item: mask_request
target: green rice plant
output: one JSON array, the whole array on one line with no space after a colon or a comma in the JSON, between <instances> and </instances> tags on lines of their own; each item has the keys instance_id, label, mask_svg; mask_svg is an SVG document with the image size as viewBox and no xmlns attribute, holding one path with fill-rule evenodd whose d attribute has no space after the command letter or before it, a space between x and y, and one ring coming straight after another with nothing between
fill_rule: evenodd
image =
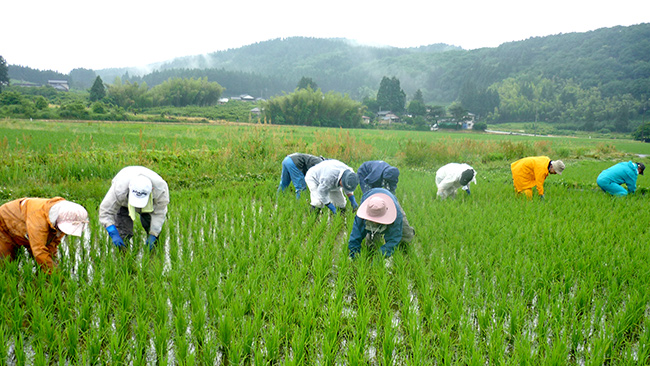
<instances>
[{"instance_id":1,"label":"green rice plant","mask_svg":"<svg viewBox=\"0 0 650 366\"><path fill-rule=\"evenodd\" d=\"M30 322L30 326L35 339L35 340L43 345L45 352L52 353L56 350L59 336L59 330L53 321L54 313L51 308L37 306L32 309L32 317Z\"/></svg>"},{"instance_id":2,"label":"green rice plant","mask_svg":"<svg viewBox=\"0 0 650 366\"><path fill-rule=\"evenodd\" d=\"M101 364L101 353L103 346L104 341L102 333L100 329L92 329L87 337L85 344L86 348L86 352L84 356L89 365L96 365Z\"/></svg>"},{"instance_id":3,"label":"green rice plant","mask_svg":"<svg viewBox=\"0 0 650 366\"><path fill-rule=\"evenodd\" d=\"M446 327L443 329L441 328L439 333L436 334L434 340L434 346L432 350L433 359L439 364L446 365L453 365L455 362L455 342L452 336L452 332L450 327Z\"/></svg>"},{"instance_id":4,"label":"green rice plant","mask_svg":"<svg viewBox=\"0 0 650 366\"><path fill-rule=\"evenodd\" d=\"M326 321L322 345L323 363L327 365L332 365L336 363L336 356L338 352L339 348L339 342L340 322L338 314L330 314Z\"/></svg>"},{"instance_id":5,"label":"green rice plant","mask_svg":"<svg viewBox=\"0 0 650 366\"><path fill-rule=\"evenodd\" d=\"M89 296L81 296L80 299L80 304L78 309L79 311L77 319L80 333L84 333L89 330L90 326L91 318L92 314L93 298Z\"/></svg>"},{"instance_id":6,"label":"green rice plant","mask_svg":"<svg viewBox=\"0 0 650 366\"><path fill-rule=\"evenodd\" d=\"M650 359L650 329L648 326L649 320L647 317L644 319L643 330L639 337L637 355L637 361L640 363L647 363Z\"/></svg>"},{"instance_id":7,"label":"green rice plant","mask_svg":"<svg viewBox=\"0 0 650 366\"><path fill-rule=\"evenodd\" d=\"M166 363L167 358L167 354L169 343L170 331L167 327L165 323L155 323L153 331L153 336L155 351L158 363Z\"/></svg>"},{"instance_id":8,"label":"green rice plant","mask_svg":"<svg viewBox=\"0 0 650 366\"><path fill-rule=\"evenodd\" d=\"M624 345L626 342L638 340L638 334L644 321L646 309L648 304L647 299L644 298L635 291L626 302L625 308L620 311L616 316L613 323L613 341L614 339L613 347L617 349Z\"/></svg>"},{"instance_id":9,"label":"green rice plant","mask_svg":"<svg viewBox=\"0 0 650 366\"><path fill-rule=\"evenodd\" d=\"M233 326L234 326L232 317L230 313L227 311L220 316L220 319L218 325L218 335L219 345L221 352L227 356L229 352L232 343L233 335Z\"/></svg>"},{"instance_id":10,"label":"green rice plant","mask_svg":"<svg viewBox=\"0 0 650 366\"><path fill-rule=\"evenodd\" d=\"M147 355L146 353L149 342L149 333L150 329L147 316L141 313L135 314L134 338L132 355L134 364L137 365L145 365L147 361Z\"/></svg>"},{"instance_id":11,"label":"green rice plant","mask_svg":"<svg viewBox=\"0 0 650 366\"><path fill-rule=\"evenodd\" d=\"M307 354L307 350L309 346L309 330L305 328L298 328L293 334L291 342L291 348L293 351L293 358L290 360L291 364L298 366L300 365L304 365Z\"/></svg>"},{"instance_id":12,"label":"green rice plant","mask_svg":"<svg viewBox=\"0 0 650 366\"><path fill-rule=\"evenodd\" d=\"M392 317L393 294L392 293L393 286L390 280L390 276L380 262L381 261L374 261L372 269L372 276L375 280L374 284L379 305L380 313L378 321L382 324L386 324Z\"/></svg>"},{"instance_id":13,"label":"green rice plant","mask_svg":"<svg viewBox=\"0 0 650 366\"><path fill-rule=\"evenodd\" d=\"M365 343L357 338L353 338L348 345L347 359L346 360L348 365L366 365L369 363L365 359L364 355L365 349Z\"/></svg>"},{"instance_id":14,"label":"green rice plant","mask_svg":"<svg viewBox=\"0 0 650 366\"><path fill-rule=\"evenodd\" d=\"M483 351L475 339L475 334L473 330L470 326L466 324L461 330L461 334L459 338L459 361L463 363L463 364L479 366L484 364L485 362L483 354Z\"/></svg>"},{"instance_id":15,"label":"green rice plant","mask_svg":"<svg viewBox=\"0 0 650 366\"><path fill-rule=\"evenodd\" d=\"M26 353L24 349L24 338L22 333L17 333L14 337L14 357L16 365L22 366L26 364L27 358Z\"/></svg>"},{"instance_id":16,"label":"green rice plant","mask_svg":"<svg viewBox=\"0 0 650 366\"><path fill-rule=\"evenodd\" d=\"M188 364L188 356L190 356L189 351L189 344L187 339L184 334L176 334L174 338L175 354L174 352L176 362L180 364Z\"/></svg>"},{"instance_id":17,"label":"green rice plant","mask_svg":"<svg viewBox=\"0 0 650 366\"><path fill-rule=\"evenodd\" d=\"M276 327L268 327L263 333L263 337L265 346L266 354L266 362L272 364L276 363L279 361L281 354L281 348L282 338L281 331Z\"/></svg>"},{"instance_id":18,"label":"green rice plant","mask_svg":"<svg viewBox=\"0 0 650 366\"><path fill-rule=\"evenodd\" d=\"M506 344L504 331L502 322L498 321L492 326L488 341L488 359L490 363L494 363L498 364L503 362L505 356Z\"/></svg>"},{"instance_id":19,"label":"green rice plant","mask_svg":"<svg viewBox=\"0 0 650 366\"><path fill-rule=\"evenodd\" d=\"M552 344L549 348L548 352L547 357L548 362L555 364L562 364L566 362L569 353L568 346L564 341L559 335L554 338Z\"/></svg>"},{"instance_id":20,"label":"green rice plant","mask_svg":"<svg viewBox=\"0 0 650 366\"><path fill-rule=\"evenodd\" d=\"M78 356L78 350L80 341L80 337L79 328L76 320L70 320L65 328L66 343L65 341L66 351L66 356L72 361L76 361Z\"/></svg>"},{"instance_id":21,"label":"green rice plant","mask_svg":"<svg viewBox=\"0 0 650 366\"><path fill-rule=\"evenodd\" d=\"M0 323L0 366L6 366L9 352L9 348L8 343L9 345L10 336L9 332L4 323Z\"/></svg>"},{"instance_id":22,"label":"green rice plant","mask_svg":"<svg viewBox=\"0 0 650 366\"><path fill-rule=\"evenodd\" d=\"M395 333L392 324L392 319L386 318L383 325L383 333L381 337L381 346L382 364L387 365L392 365L395 356L394 354L396 350L395 337Z\"/></svg>"},{"instance_id":23,"label":"green rice plant","mask_svg":"<svg viewBox=\"0 0 650 366\"><path fill-rule=\"evenodd\" d=\"M35 366L44 366L49 364L46 354L44 351L43 347L37 342L33 343L32 342L32 347L34 356L33 357L32 364Z\"/></svg>"},{"instance_id":24,"label":"green rice plant","mask_svg":"<svg viewBox=\"0 0 650 366\"><path fill-rule=\"evenodd\" d=\"M18 298L13 301L13 306L11 306L11 333L18 334L22 332L23 324L25 320L25 316L26 312L22 308Z\"/></svg>"},{"instance_id":25,"label":"green rice plant","mask_svg":"<svg viewBox=\"0 0 650 366\"><path fill-rule=\"evenodd\" d=\"M190 298L191 302L191 318L192 330L191 334L193 335L196 347L200 350L202 349L205 340L206 330L206 312L204 308L203 301L200 294L196 293Z\"/></svg>"}]
</instances>

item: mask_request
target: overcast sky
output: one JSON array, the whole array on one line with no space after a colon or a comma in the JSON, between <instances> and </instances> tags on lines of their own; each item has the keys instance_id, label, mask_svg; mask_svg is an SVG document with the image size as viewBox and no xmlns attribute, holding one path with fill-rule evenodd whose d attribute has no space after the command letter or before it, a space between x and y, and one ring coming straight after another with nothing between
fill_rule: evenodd
<instances>
[{"instance_id":1,"label":"overcast sky","mask_svg":"<svg viewBox=\"0 0 650 366\"><path fill-rule=\"evenodd\" d=\"M277 38L297 36L325 38L342 37L370 44L408 47L444 43L468 49L497 46L506 42L562 33L581 32L620 25L626 26L650 22L650 0L545 0L541 1L519 0L451 0L445 1L399 0L395 1L335 0L317 2L301 0L242 0L210 1L188 0L171 2L144 0L89 1L85 0L14 0L3 3L0 24L0 54L8 63L44 70L49 69L65 73L75 68L100 69L114 67L136 67L184 56L204 54Z\"/></svg>"}]
</instances>

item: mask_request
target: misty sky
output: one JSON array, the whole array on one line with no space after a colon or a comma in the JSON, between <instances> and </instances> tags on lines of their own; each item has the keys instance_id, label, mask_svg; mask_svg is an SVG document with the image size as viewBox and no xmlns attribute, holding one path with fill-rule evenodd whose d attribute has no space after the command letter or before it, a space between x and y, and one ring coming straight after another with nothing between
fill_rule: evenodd
<instances>
[{"instance_id":1,"label":"misty sky","mask_svg":"<svg viewBox=\"0 0 650 366\"><path fill-rule=\"evenodd\" d=\"M333 0L326 2L287 0L274 1L260 0L211 2L194 0L167 2L144 0L85 1L79 0L21 0L5 2L2 7L0 54L9 63L43 70L48 69L66 73L75 68L100 69L114 67L136 67L180 57L224 50L276 38L298 36L325 38L342 37L374 45L386 45L398 47L414 47L437 43L444 43L468 49L497 46L505 42L562 33L581 32L620 25L625 26L650 22L650 0L623 0L615 1L587 0L546 0L542 1L508 0L390 1L349 1Z\"/></svg>"}]
</instances>

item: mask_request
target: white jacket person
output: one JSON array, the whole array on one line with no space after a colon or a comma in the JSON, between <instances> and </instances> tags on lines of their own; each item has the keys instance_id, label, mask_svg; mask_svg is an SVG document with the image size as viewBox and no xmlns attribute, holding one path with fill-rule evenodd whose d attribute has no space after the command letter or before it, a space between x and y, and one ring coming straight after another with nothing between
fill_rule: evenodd
<instances>
[{"instance_id":1,"label":"white jacket person","mask_svg":"<svg viewBox=\"0 0 650 366\"><path fill-rule=\"evenodd\" d=\"M112 181L112 185L101 203L99 210L99 221L108 231L114 244L121 249L125 246L122 238L129 239L133 234L133 223L137 212L140 216L143 227L149 235L147 243L152 250L166 220L167 206L170 200L168 185L164 179L154 171L142 166L128 166L119 171Z\"/></svg>"},{"instance_id":2,"label":"white jacket person","mask_svg":"<svg viewBox=\"0 0 650 366\"><path fill-rule=\"evenodd\" d=\"M323 207L327 207L335 214L337 209L343 209L346 205L346 196L348 197L354 210L358 208L353 192L359 184L358 175L347 165L335 159L328 159L314 166L308 170L306 175L305 180L310 191L311 206L318 209Z\"/></svg>"},{"instance_id":3,"label":"white jacket person","mask_svg":"<svg viewBox=\"0 0 650 366\"><path fill-rule=\"evenodd\" d=\"M437 196L444 199L450 196L455 197L457 189L462 187L462 189L468 194L470 194L470 183L473 182L476 184L476 172L469 164L450 163L437 170L436 174Z\"/></svg>"}]
</instances>

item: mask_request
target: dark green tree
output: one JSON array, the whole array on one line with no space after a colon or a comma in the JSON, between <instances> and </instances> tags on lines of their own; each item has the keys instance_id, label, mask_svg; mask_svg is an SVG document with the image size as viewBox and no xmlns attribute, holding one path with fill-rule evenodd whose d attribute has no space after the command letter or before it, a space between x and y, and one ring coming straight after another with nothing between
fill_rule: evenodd
<instances>
[{"instance_id":1,"label":"dark green tree","mask_svg":"<svg viewBox=\"0 0 650 366\"><path fill-rule=\"evenodd\" d=\"M433 121L434 124L438 122L438 120L446 115L446 111L444 106L433 106L428 108L427 114L427 118L432 121Z\"/></svg>"},{"instance_id":2,"label":"dark green tree","mask_svg":"<svg viewBox=\"0 0 650 366\"><path fill-rule=\"evenodd\" d=\"M312 78L303 76L298 83L297 86L298 89L303 89L312 88L310 89L315 90L319 89L317 84Z\"/></svg>"},{"instance_id":3,"label":"dark green tree","mask_svg":"<svg viewBox=\"0 0 650 366\"><path fill-rule=\"evenodd\" d=\"M413 97L413 101L417 101L423 104L425 104L422 91L419 89L417 89Z\"/></svg>"},{"instance_id":4,"label":"dark green tree","mask_svg":"<svg viewBox=\"0 0 650 366\"><path fill-rule=\"evenodd\" d=\"M104 84L100 76L97 76L91 88L90 89L90 95L89 97L90 101L98 101L103 99L106 95L106 89Z\"/></svg>"},{"instance_id":5,"label":"dark green tree","mask_svg":"<svg viewBox=\"0 0 650 366\"><path fill-rule=\"evenodd\" d=\"M377 102L381 111L385 111L389 110L395 113L401 113L405 111L406 97L405 92L401 89L399 80L395 77L390 78L384 76L381 81L377 96Z\"/></svg>"},{"instance_id":6,"label":"dark green tree","mask_svg":"<svg viewBox=\"0 0 650 366\"><path fill-rule=\"evenodd\" d=\"M1 93L4 86L9 84L8 68L7 65L6 61L1 55L0 58L0 91Z\"/></svg>"},{"instance_id":7,"label":"dark green tree","mask_svg":"<svg viewBox=\"0 0 650 366\"><path fill-rule=\"evenodd\" d=\"M451 115L453 118L456 124L456 129L460 129L462 122L466 119L467 115L467 110L463 107L461 103L457 102L453 102L449 107L448 110Z\"/></svg>"},{"instance_id":8,"label":"dark green tree","mask_svg":"<svg viewBox=\"0 0 650 366\"><path fill-rule=\"evenodd\" d=\"M358 127L361 121L361 117L365 109L360 103L353 100L347 96L332 92L324 93L320 90L309 89L298 89L293 93L286 95L272 98L262 104L265 120L274 124L286 124L331 127Z\"/></svg>"},{"instance_id":9,"label":"dark green tree","mask_svg":"<svg viewBox=\"0 0 650 366\"><path fill-rule=\"evenodd\" d=\"M224 90L222 86L216 82L209 82L206 77L196 79L192 78L187 79L173 78L151 89L151 93L155 101L160 105L170 105L178 107L182 107L191 105L202 106L212 106L216 104Z\"/></svg>"},{"instance_id":10,"label":"dark green tree","mask_svg":"<svg viewBox=\"0 0 650 366\"><path fill-rule=\"evenodd\" d=\"M136 82L132 83L128 81L124 82L118 77L115 80L113 84L108 86L107 93L106 95L109 101L114 104L125 109L140 108L152 106L152 96L146 83L139 84Z\"/></svg>"},{"instance_id":11,"label":"dark green tree","mask_svg":"<svg viewBox=\"0 0 650 366\"><path fill-rule=\"evenodd\" d=\"M12 91L7 91L7 92L0 94L0 106L7 105L17 105L21 104L24 98L22 94L18 92Z\"/></svg>"},{"instance_id":12,"label":"dark green tree","mask_svg":"<svg viewBox=\"0 0 650 366\"><path fill-rule=\"evenodd\" d=\"M462 105L469 111L480 117L485 117L487 114L492 112L495 108L499 106L500 101L498 93L494 90L487 89L479 90L475 83L469 81L464 83L460 91L459 99Z\"/></svg>"},{"instance_id":13,"label":"dark green tree","mask_svg":"<svg viewBox=\"0 0 650 366\"><path fill-rule=\"evenodd\" d=\"M39 96L35 96L33 100L35 108L39 110L45 110L47 109L49 104L46 98L42 96L38 95Z\"/></svg>"},{"instance_id":14,"label":"dark green tree","mask_svg":"<svg viewBox=\"0 0 650 366\"><path fill-rule=\"evenodd\" d=\"M647 122L638 127L636 131L633 134L633 139L646 142L650 142L650 122Z\"/></svg>"},{"instance_id":15,"label":"dark green tree","mask_svg":"<svg viewBox=\"0 0 650 366\"><path fill-rule=\"evenodd\" d=\"M615 123L615 128L617 132L628 132L629 118L630 113L628 105L626 103L622 103L619 107L617 111Z\"/></svg>"},{"instance_id":16,"label":"dark green tree","mask_svg":"<svg viewBox=\"0 0 650 366\"><path fill-rule=\"evenodd\" d=\"M69 75L70 77L71 85L74 87L85 90L89 88L93 85L93 81L96 80L96 74L93 70L81 68L78 68L71 70Z\"/></svg>"},{"instance_id":17,"label":"dark green tree","mask_svg":"<svg viewBox=\"0 0 650 366\"><path fill-rule=\"evenodd\" d=\"M379 106L376 99L367 97L364 97L362 103L366 108L368 112L369 113L376 114L379 110Z\"/></svg>"},{"instance_id":18,"label":"dark green tree","mask_svg":"<svg viewBox=\"0 0 650 366\"><path fill-rule=\"evenodd\" d=\"M422 93L419 88L414 95L413 100L409 104L407 109L408 113L414 117L421 116L425 116L427 113L427 109L423 97Z\"/></svg>"}]
</instances>

